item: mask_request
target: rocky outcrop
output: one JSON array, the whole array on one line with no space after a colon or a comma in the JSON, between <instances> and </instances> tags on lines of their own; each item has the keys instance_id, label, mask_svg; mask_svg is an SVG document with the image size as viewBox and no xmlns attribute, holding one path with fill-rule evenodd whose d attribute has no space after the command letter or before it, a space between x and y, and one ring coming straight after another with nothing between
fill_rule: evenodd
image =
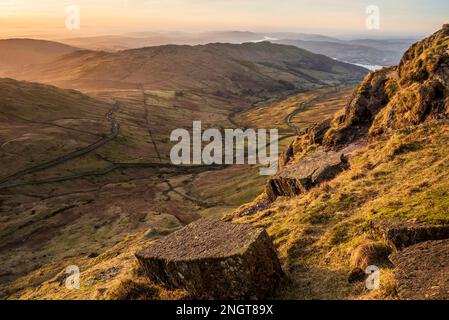
<instances>
[{"instance_id":1,"label":"rocky outcrop","mask_svg":"<svg viewBox=\"0 0 449 320\"><path fill-rule=\"evenodd\" d=\"M443 29L423 40L416 43L405 53L397 70L397 79L392 79L388 85L392 88L393 93L389 103L376 118L370 131L371 135L383 133L391 129L400 129L419 124L424 122L429 119L433 119L445 117L449 116L449 31L445 26Z\"/></svg>"},{"instance_id":2,"label":"rocky outcrop","mask_svg":"<svg viewBox=\"0 0 449 320\"><path fill-rule=\"evenodd\" d=\"M381 110L388 103L389 99L386 88L386 83L395 74L395 68L384 68L378 71L370 73L364 80L356 90L351 98L345 108L345 114L334 119L333 125L326 133L323 140L323 144L328 147L336 147L347 144L366 136L376 116Z\"/></svg>"},{"instance_id":3,"label":"rocky outcrop","mask_svg":"<svg viewBox=\"0 0 449 320\"><path fill-rule=\"evenodd\" d=\"M415 44L407 51L398 67L385 68L369 74L355 91L345 108L345 113L337 115L332 121L328 120L311 127L295 139L280 159L281 172L268 182L266 192L271 201L280 196L293 196L304 192L323 181L332 178L347 166L344 157L339 160L339 154L323 150L335 150L345 155L352 146L364 145L369 139L392 130L405 128L422 123L429 119L449 117L449 29L446 24L442 30ZM310 150L318 147L318 151L310 154Z\"/></svg>"},{"instance_id":4,"label":"rocky outcrop","mask_svg":"<svg viewBox=\"0 0 449 320\"><path fill-rule=\"evenodd\" d=\"M291 162L295 160L295 156L306 152L308 148L314 145L321 145L323 141L324 136L327 131L331 126L331 119L327 119L307 128L304 132L296 137L289 146L287 150L283 153L281 157L280 162L281 170L285 167Z\"/></svg>"},{"instance_id":5,"label":"rocky outcrop","mask_svg":"<svg viewBox=\"0 0 449 320\"><path fill-rule=\"evenodd\" d=\"M280 196L286 196L291 197L305 192L324 181L334 178L339 173L346 169L348 165L345 156L341 153L330 151L326 151L323 147L308 155L302 158L297 162L286 167L268 181L266 188L266 193L271 201L275 200Z\"/></svg>"},{"instance_id":6,"label":"rocky outcrop","mask_svg":"<svg viewBox=\"0 0 449 320\"><path fill-rule=\"evenodd\" d=\"M265 298L269 296L278 285L283 273L273 245L268 235L264 229L256 228L246 225L213 220L202 219L152 244L147 248L137 253L136 256L147 277L152 281L172 289L184 289L190 292L198 299L236 299Z\"/></svg>"},{"instance_id":7,"label":"rocky outcrop","mask_svg":"<svg viewBox=\"0 0 449 320\"><path fill-rule=\"evenodd\" d=\"M444 300L449 299L449 240L443 240L439 241L429 241L411 246L402 251L391 256L391 259L395 266L395 272L398 294L400 299L415 300L431 299L440 300Z\"/></svg>"},{"instance_id":8,"label":"rocky outcrop","mask_svg":"<svg viewBox=\"0 0 449 320\"><path fill-rule=\"evenodd\" d=\"M232 217L239 218L256 214L257 213L266 210L271 206L272 202L267 198L260 201L258 201L254 204L248 207L243 208L242 210L238 210Z\"/></svg>"},{"instance_id":9,"label":"rocky outcrop","mask_svg":"<svg viewBox=\"0 0 449 320\"><path fill-rule=\"evenodd\" d=\"M422 123L427 120L449 116L449 29L445 24L442 29L431 36L414 44L404 55L398 67L385 68L369 74L354 93L345 109L345 115L334 119L332 127L326 132L323 142L324 146L337 149L356 140L367 137L372 137L396 129L401 129Z\"/></svg>"},{"instance_id":10,"label":"rocky outcrop","mask_svg":"<svg viewBox=\"0 0 449 320\"><path fill-rule=\"evenodd\" d=\"M396 249L401 250L409 246L419 243L431 240L438 240L449 239L449 225L434 225L430 224L409 222L409 221L392 220L388 220L371 221L371 227L375 234L381 236L384 241Z\"/></svg>"}]
</instances>

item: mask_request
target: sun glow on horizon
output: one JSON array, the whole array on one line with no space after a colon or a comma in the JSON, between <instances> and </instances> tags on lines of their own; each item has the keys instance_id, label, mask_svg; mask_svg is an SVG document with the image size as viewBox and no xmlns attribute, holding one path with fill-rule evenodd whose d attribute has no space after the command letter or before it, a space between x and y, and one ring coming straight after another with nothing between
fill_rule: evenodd
<instances>
[{"instance_id":1,"label":"sun glow on horizon","mask_svg":"<svg viewBox=\"0 0 449 320\"><path fill-rule=\"evenodd\" d=\"M51 0L32 1L22 0L0 0L0 36L4 37L31 34L55 34L74 37L84 35L117 34L141 30L203 31L222 30L283 31L333 33L343 32L366 33L365 24L366 15L365 8L373 1L357 0L286 0L282 1L266 0L97 0L90 1L82 0L65 1ZM378 0L377 4L381 11L381 33L428 33L439 28L449 16L449 5L447 1L439 0L428 0L396 1ZM65 30L66 7L70 5L79 5L81 13L81 30L71 31Z\"/></svg>"}]
</instances>

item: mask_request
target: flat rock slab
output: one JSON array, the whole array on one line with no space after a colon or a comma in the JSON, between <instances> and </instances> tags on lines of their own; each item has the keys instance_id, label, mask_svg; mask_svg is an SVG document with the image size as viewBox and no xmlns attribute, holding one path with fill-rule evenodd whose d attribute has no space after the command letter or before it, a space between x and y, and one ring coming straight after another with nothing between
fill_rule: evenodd
<instances>
[{"instance_id":1,"label":"flat rock slab","mask_svg":"<svg viewBox=\"0 0 449 320\"><path fill-rule=\"evenodd\" d=\"M436 225L425 223L418 223L410 221L386 219L384 220L373 221L371 224L372 229L376 234L381 236L387 243L398 250L401 250L409 246L419 243L432 240L440 240L449 239L449 225Z\"/></svg>"},{"instance_id":2,"label":"flat rock slab","mask_svg":"<svg viewBox=\"0 0 449 320\"><path fill-rule=\"evenodd\" d=\"M137 253L136 256L147 277L152 281L173 289L185 289L200 299L230 299L265 298L276 288L283 274L277 255L271 240L265 230L247 225L230 223L217 220L201 219L170 235L155 242L145 249Z\"/></svg>"},{"instance_id":3,"label":"flat rock slab","mask_svg":"<svg viewBox=\"0 0 449 320\"><path fill-rule=\"evenodd\" d=\"M438 241L429 241L411 246L391 256L390 258L395 266L395 274L398 286L398 294L401 299L410 300L419 300L428 299L445 300L449 299L449 240L442 240Z\"/></svg>"},{"instance_id":4,"label":"flat rock slab","mask_svg":"<svg viewBox=\"0 0 449 320\"><path fill-rule=\"evenodd\" d=\"M292 197L300 194L323 182L331 179L344 170L348 168L347 160L342 153L333 151L327 151L323 148L319 148L318 150L304 157L297 162L286 167L280 172L269 180L266 187L266 192L271 201L275 200L280 196Z\"/></svg>"}]
</instances>

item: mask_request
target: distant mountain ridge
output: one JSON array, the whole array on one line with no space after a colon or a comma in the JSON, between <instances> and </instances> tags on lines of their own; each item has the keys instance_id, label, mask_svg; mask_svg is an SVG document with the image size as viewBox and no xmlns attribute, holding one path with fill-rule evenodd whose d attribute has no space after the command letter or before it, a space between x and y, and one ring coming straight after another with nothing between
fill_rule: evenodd
<instances>
[{"instance_id":1,"label":"distant mountain ridge","mask_svg":"<svg viewBox=\"0 0 449 320\"><path fill-rule=\"evenodd\" d=\"M70 53L47 63L28 68L26 72L10 73L11 77L26 80L44 82L70 88L103 88L107 87L124 88L139 88L144 85L153 89L198 89L216 92L249 95L256 95L260 93L294 90L306 90L329 85L336 85L361 80L368 71L363 68L344 63L291 46L262 42L258 43L230 44L219 43L195 46L181 45L170 45L150 47L113 52L83 50Z\"/></svg>"},{"instance_id":2,"label":"distant mountain ridge","mask_svg":"<svg viewBox=\"0 0 449 320\"><path fill-rule=\"evenodd\" d=\"M312 52L325 55L336 59L340 61L344 61L355 64L367 65L390 66L398 64L405 50L414 42L412 39L394 40L379 40L363 39L347 41L336 40L332 41L300 40L301 39L283 39L274 41L276 43L292 45L308 50Z\"/></svg>"},{"instance_id":3,"label":"distant mountain ridge","mask_svg":"<svg viewBox=\"0 0 449 320\"><path fill-rule=\"evenodd\" d=\"M13 51L6 46L3 55L3 65L0 61L0 72L8 71L15 68L38 63L49 62L61 54L69 53L78 48L99 51L117 52L126 50L168 45L205 45L213 43L241 44L249 42L260 42L267 41L278 44L291 45L318 54L322 54L339 61L354 64L374 70L375 66L389 66L398 64L403 53L417 39L413 38L395 39L370 39L364 38L349 40L344 40L334 37L317 34L312 34L289 32L270 32L266 33L245 31L217 31L213 32L194 33L176 32L137 32L120 35L109 35L60 39L56 42L40 40L20 39L2 40L12 43L21 41L21 52Z\"/></svg>"},{"instance_id":4,"label":"distant mountain ridge","mask_svg":"<svg viewBox=\"0 0 449 320\"><path fill-rule=\"evenodd\" d=\"M151 46L157 46L170 44L181 45L204 45L210 43L225 43L240 44L246 42L255 42L267 39L295 39L307 41L332 41L337 42L341 40L335 38L317 34L310 34L286 32L263 33L259 32L241 31L215 31L213 32L192 33L178 32L134 32L121 35L112 35L70 38L58 39L60 42L79 47L96 50L116 51Z\"/></svg>"},{"instance_id":5,"label":"distant mountain ridge","mask_svg":"<svg viewBox=\"0 0 449 320\"><path fill-rule=\"evenodd\" d=\"M293 45L318 54L323 54L335 59L355 64L389 66L398 64L402 55L408 47L419 38L414 37L399 39L395 38L387 39L367 39L362 37L351 40L344 40L334 37L318 34L313 34L290 32L270 32L266 33L245 31L219 31L215 32L191 33L175 32L171 33L165 32L138 32L119 35L74 38L60 40L61 42L80 47L96 50L116 51L136 48L171 44L184 45L195 45L213 43L217 42L239 44L246 42L270 41L274 43Z\"/></svg>"}]
</instances>

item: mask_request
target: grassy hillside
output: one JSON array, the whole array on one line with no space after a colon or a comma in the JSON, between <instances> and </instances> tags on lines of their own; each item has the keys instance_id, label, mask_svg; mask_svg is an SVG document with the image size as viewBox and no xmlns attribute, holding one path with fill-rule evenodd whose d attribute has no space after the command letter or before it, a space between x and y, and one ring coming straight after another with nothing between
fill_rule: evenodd
<instances>
[{"instance_id":1,"label":"grassy hillside","mask_svg":"<svg viewBox=\"0 0 449 320\"><path fill-rule=\"evenodd\" d=\"M284 287L279 294L279 298L296 299L396 298L392 266L387 263L382 266L381 291L367 292L362 283L348 284L348 276L352 270L351 257L355 249L362 244L381 241L381 239L371 234L370 221L389 218L437 223L449 223L449 207L448 196L449 176L448 155L449 123L446 119L421 125L417 128L396 132L390 136L371 143L355 152L350 159L351 168L333 180L313 189L308 193L293 199L283 198L279 199L268 208L253 215L238 219L239 223L249 223L267 228L279 251L284 267L293 283ZM258 199L255 203L251 203L245 206L250 207L262 200Z\"/></svg>"}]
</instances>

